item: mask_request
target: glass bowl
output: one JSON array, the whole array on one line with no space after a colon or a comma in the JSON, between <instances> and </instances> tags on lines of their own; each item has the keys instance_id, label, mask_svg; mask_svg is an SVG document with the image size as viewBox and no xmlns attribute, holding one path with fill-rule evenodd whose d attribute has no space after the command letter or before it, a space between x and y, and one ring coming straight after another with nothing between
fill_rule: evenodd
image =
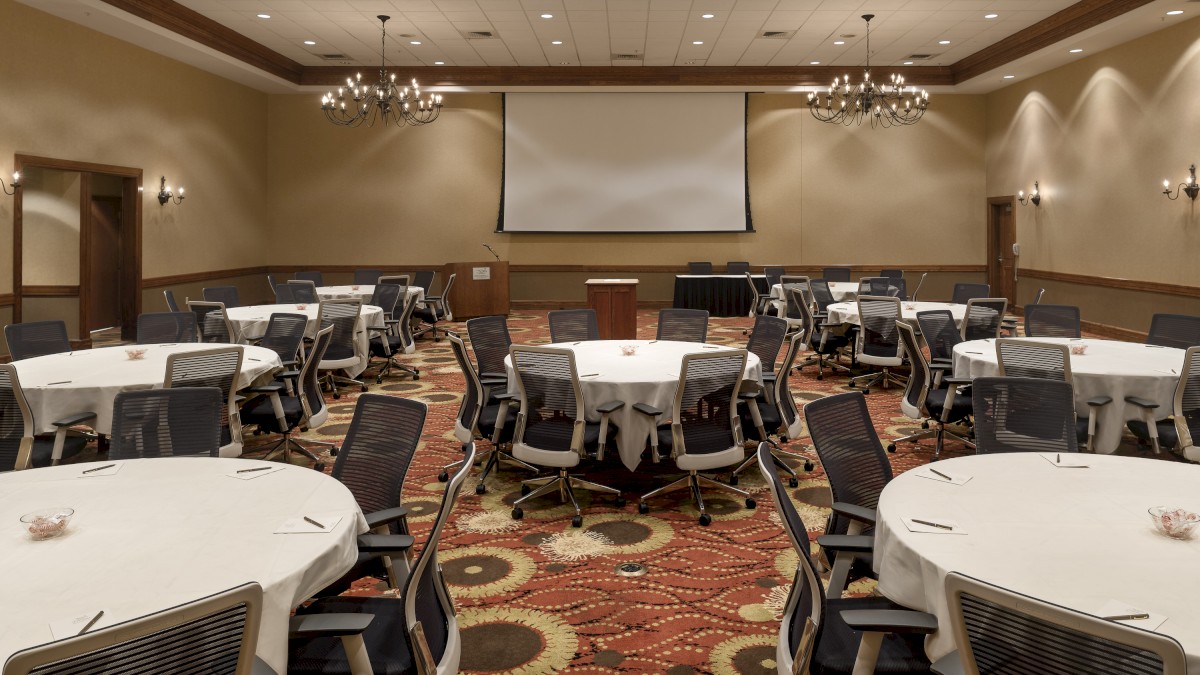
<instances>
[{"instance_id":1,"label":"glass bowl","mask_svg":"<svg viewBox=\"0 0 1200 675\"><path fill-rule=\"evenodd\" d=\"M147 348L127 348L125 351L129 360L142 360L147 352Z\"/></svg>"},{"instance_id":2,"label":"glass bowl","mask_svg":"<svg viewBox=\"0 0 1200 675\"><path fill-rule=\"evenodd\" d=\"M303 310L307 308L307 304L296 304L295 307L298 310Z\"/></svg>"},{"instance_id":3,"label":"glass bowl","mask_svg":"<svg viewBox=\"0 0 1200 675\"><path fill-rule=\"evenodd\" d=\"M31 537L35 540L42 540L57 537L65 531L74 512L72 508L62 507L56 507L37 510L21 516L20 521L25 524Z\"/></svg>"},{"instance_id":4,"label":"glass bowl","mask_svg":"<svg viewBox=\"0 0 1200 675\"><path fill-rule=\"evenodd\" d=\"M636 355L638 349L638 345L621 345L620 347L621 353L625 356L631 356Z\"/></svg>"},{"instance_id":5,"label":"glass bowl","mask_svg":"<svg viewBox=\"0 0 1200 675\"><path fill-rule=\"evenodd\" d=\"M1200 524L1200 515L1180 508L1161 506L1157 506L1147 509L1152 521L1159 532L1169 537L1177 539L1186 539L1190 538L1197 525Z\"/></svg>"},{"instance_id":6,"label":"glass bowl","mask_svg":"<svg viewBox=\"0 0 1200 675\"><path fill-rule=\"evenodd\" d=\"M1088 347L1088 345L1084 344L1078 345L1070 345L1070 353L1073 355L1085 355Z\"/></svg>"}]
</instances>

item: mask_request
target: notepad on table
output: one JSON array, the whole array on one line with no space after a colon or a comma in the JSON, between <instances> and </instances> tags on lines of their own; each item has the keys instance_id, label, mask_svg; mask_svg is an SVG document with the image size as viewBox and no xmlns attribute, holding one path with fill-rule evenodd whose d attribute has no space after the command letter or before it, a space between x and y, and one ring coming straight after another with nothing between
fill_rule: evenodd
<instances>
[{"instance_id":1,"label":"notepad on table","mask_svg":"<svg viewBox=\"0 0 1200 675\"><path fill-rule=\"evenodd\" d=\"M273 533L280 534L301 534L324 533L332 532L338 523L342 520L343 516L334 514L322 513L301 515L289 518L279 525ZM313 520L320 524L314 524Z\"/></svg>"},{"instance_id":2,"label":"notepad on table","mask_svg":"<svg viewBox=\"0 0 1200 675\"><path fill-rule=\"evenodd\" d=\"M1169 618L1162 614L1154 612L1138 606L1116 600L1109 600L1094 613L1096 616L1146 630L1153 631L1163 624Z\"/></svg>"},{"instance_id":3,"label":"notepad on table","mask_svg":"<svg viewBox=\"0 0 1200 675\"><path fill-rule=\"evenodd\" d=\"M922 533L963 535L968 534L957 520L939 517L916 516L918 517L906 517L902 519L905 525L911 532Z\"/></svg>"}]
</instances>

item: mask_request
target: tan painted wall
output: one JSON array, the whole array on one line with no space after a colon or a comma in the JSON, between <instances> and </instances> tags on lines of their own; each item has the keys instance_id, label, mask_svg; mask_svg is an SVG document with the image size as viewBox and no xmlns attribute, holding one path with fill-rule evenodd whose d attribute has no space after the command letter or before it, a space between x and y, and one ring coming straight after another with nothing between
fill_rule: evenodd
<instances>
[{"instance_id":1,"label":"tan painted wall","mask_svg":"<svg viewBox=\"0 0 1200 675\"><path fill-rule=\"evenodd\" d=\"M81 177L79 173L37 168L30 168L22 181L23 221L23 285L79 285L79 256Z\"/></svg>"}]
</instances>

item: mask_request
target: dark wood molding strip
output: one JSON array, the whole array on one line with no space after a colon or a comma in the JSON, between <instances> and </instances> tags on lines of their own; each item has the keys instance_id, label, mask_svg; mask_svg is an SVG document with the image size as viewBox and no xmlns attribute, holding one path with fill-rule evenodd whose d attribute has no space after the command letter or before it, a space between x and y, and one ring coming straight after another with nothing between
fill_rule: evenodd
<instances>
[{"instance_id":1,"label":"dark wood molding strip","mask_svg":"<svg viewBox=\"0 0 1200 675\"><path fill-rule=\"evenodd\" d=\"M305 66L270 49L211 19L172 0L102 0L106 3L156 25L239 60L249 65L293 83L300 84Z\"/></svg>"},{"instance_id":2,"label":"dark wood molding strip","mask_svg":"<svg viewBox=\"0 0 1200 675\"><path fill-rule=\"evenodd\" d=\"M154 288L209 281L258 274L266 274L269 269L265 266L251 267L188 273L150 278L143 278L142 283L142 288Z\"/></svg>"},{"instance_id":3,"label":"dark wood molding strip","mask_svg":"<svg viewBox=\"0 0 1200 675\"><path fill-rule=\"evenodd\" d=\"M687 274L686 265L556 265L511 264L510 273L656 273ZM986 272L986 265L919 265L904 267L906 274L918 274L923 272L938 273L979 273ZM823 266L805 265L784 265L788 272L799 274L821 274ZM858 273L864 276L875 275L888 264L877 265L851 265L852 274ZM715 274L721 274L721 266L718 262L715 266Z\"/></svg>"},{"instance_id":4,"label":"dark wood molding strip","mask_svg":"<svg viewBox=\"0 0 1200 675\"><path fill-rule=\"evenodd\" d=\"M1141 343L1146 340L1146 332L1128 329L1110 325L1085 320L1081 320L1081 329L1086 333L1090 333L1107 338L1130 342Z\"/></svg>"},{"instance_id":5,"label":"dark wood molding strip","mask_svg":"<svg viewBox=\"0 0 1200 675\"><path fill-rule=\"evenodd\" d=\"M7 306L13 306L15 303L15 294L8 293L6 294L0 294L0 307Z\"/></svg>"},{"instance_id":6,"label":"dark wood molding strip","mask_svg":"<svg viewBox=\"0 0 1200 675\"><path fill-rule=\"evenodd\" d=\"M522 310L526 311L587 308L588 304L584 301L547 301L526 300L522 301L513 301L509 304L512 310ZM648 301L638 300L637 305L638 309L660 309L670 307L674 304L670 301Z\"/></svg>"},{"instance_id":7,"label":"dark wood molding strip","mask_svg":"<svg viewBox=\"0 0 1200 675\"><path fill-rule=\"evenodd\" d=\"M77 298L80 293L80 285L23 285L21 288L21 295L25 297L70 297Z\"/></svg>"},{"instance_id":8,"label":"dark wood molding strip","mask_svg":"<svg viewBox=\"0 0 1200 675\"><path fill-rule=\"evenodd\" d=\"M964 58L950 66L955 84L963 82L1071 37L1086 30L1111 20L1148 3L1153 0L1082 0L1047 18L994 44Z\"/></svg>"},{"instance_id":9,"label":"dark wood molding strip","mask_svg":"<svg viewBox=\"0 0 1200 675\"><path fill-rule=\"evenodd\" d=\"M84 173L97 173L142 179L143 172L141 168L104 164L20 154L15 154L15 165L19 171L27 167L33 167Z\"/></svg>"},{"instance_id":10,"label":"dark wood molding strip","mask_svg":"<svg viewBox=\"0 0 1200 675\"><path fill-rule=\"evenodd\" d=\"M1038 279L1124 290L1145 292L1196 298L1200 298L1200 287L1130 279L1085 275L1023 268L1018 270L1018 276L1033 279Z\"/></svg>"}]
</instances>

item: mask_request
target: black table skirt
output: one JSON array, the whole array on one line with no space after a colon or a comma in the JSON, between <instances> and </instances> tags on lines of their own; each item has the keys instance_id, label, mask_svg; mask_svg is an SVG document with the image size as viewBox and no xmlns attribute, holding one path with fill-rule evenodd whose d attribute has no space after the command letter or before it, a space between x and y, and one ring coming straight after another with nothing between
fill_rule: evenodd
<instances>
[{"instance_id":1,"label":"black table skirt","mask_svg":"<svg viewBox=\"0 0 1200 675\"><path fill-rule=\"evenodd\" d=\"M710 277L676 277L674 291L673 308L707 309L711 316L725 317L740 316L748 316L757 298L751 297L751 293L744 277L732 278L714 276ZM765 277L754 277L753 281L759 293L765 294L769 291Z\"/></svg>"}]
</instances>

